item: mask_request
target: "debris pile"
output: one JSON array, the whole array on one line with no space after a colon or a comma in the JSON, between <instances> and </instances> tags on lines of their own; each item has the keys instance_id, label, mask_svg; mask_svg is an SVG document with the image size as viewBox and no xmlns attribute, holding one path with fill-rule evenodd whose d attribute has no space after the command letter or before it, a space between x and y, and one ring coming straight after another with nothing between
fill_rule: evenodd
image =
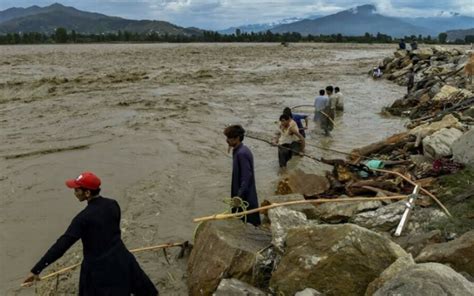
<instances>
[{"instance_id":1,"label":"debris pile","mask_svg":"<svg viewBox=\"0 0 474 296\"><path fill-rule=\"evenodd\" d=\"M467 53L458 49L448 49L438 46L431 48L420 49L413 51L399 50L395 52L393 57L386 58L379 66L385 78L401 85L408 86L410 73L413 73L413 86L408 88L408 94L403 98L397 100L389 107L385 108L386 112L398 116L402 115L410 117L416 125L438 119L449 113L457 114L459 120L473 123L474 119L469 115L463 116L457 112L467 111L474 103L473 87L470 75L466 70L474 62L472 53Z\"/></svg>"}]
</instances>

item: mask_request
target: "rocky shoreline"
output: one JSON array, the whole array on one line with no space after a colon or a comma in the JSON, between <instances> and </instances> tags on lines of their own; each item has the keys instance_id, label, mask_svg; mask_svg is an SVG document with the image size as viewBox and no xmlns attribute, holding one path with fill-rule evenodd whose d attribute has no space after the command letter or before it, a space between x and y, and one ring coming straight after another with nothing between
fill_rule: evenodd
<instances>
[{"instance_id":1,"label":"rocky shoreline","mask_svg":"<svg viewBox=\"0 0 474 296\"><path fill-rule=\"evenodd\" d=\"M362 202L341 202L273 208L265 213L265 223L260 229L234 220L205 222L199 226L188 263L188 285L190 295L446 295L474 295L474 197L474 128L473 88L463 71L469 60L469 53L460 50L435 47L420 49L412 52L398 51L379 65L386 78L402 85L408 84L406 74L413 69L415 76L415 84L408 94L383 111L393 114L411 117L407 131L355 150L346 159L319 159L334 168L323 177L296 171L281 179L277 187L279 195L265 199L264 204L306 199L396 196L412 194L414 183L421 187L401 235L395 233L403 214L407 208L406 201L389 200L379 201L370 199ZM308 180L314 188L299 185L294 179Z\"/></svg>"}]
</instances>

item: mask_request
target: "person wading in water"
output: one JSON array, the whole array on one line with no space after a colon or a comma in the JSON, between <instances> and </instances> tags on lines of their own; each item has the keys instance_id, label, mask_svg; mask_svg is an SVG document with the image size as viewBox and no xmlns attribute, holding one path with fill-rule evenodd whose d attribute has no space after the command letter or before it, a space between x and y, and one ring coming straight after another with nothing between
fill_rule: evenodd
<instances>
[{"instance_id":1,"label":"person wading in water","mask_svg":"<svg viewBox=\"0 0 474 296\"><path fill-rule=\"evenodd\" d=\"M24 281L25 284L30 284L39 279L39 275L43 269L47 267L61 257L77 240L81 239L83 246L83 260L81 266L79 285L79 296L127 296L131 295L140 296L153 296L158 295L158 291L148 277L140 267L135 258L127 249L121 239L120 221L121 217L121 211L119 205L115 200L99 196L101 181L94 173L84 172L75 179L67 180L66 185L74 190L74 194L80 202L87 201L87 207L74 217L70 225L66 231L50 248L37 264L32 268L31 272Z\"/></svg>"}]
</instances>

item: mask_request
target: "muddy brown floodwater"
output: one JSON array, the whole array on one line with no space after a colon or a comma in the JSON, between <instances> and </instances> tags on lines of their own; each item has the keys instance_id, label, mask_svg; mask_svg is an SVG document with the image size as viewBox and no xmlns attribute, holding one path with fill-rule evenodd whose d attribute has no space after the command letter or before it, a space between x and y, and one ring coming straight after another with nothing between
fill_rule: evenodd
<instances>
[{"instance_id":1,"label":"muddy brown floodwater","mask_svg":"<svg viewBox=\"0 0 474 296\"><path fill-rule=\"evenodd\" d=\"M330 84L339 86L344 94L346 111L337 121L337 126L332 138L325 138L311 130L307 142L346 151L383 138L404 128L401 119L383 117L378 114L382 107L403 95L404 89L388 82L371 80L366 74L373 65L393 51L394 45L313 44L292 44L288 47L272 44L102 44L97 45L0 46L0 295L34 295L35 288L20 289L19 284L30 269L68 225L73 216L84 207L64 185L64 179L74 177L84 170L95 171L103 180L103 195L117 199L123 210L122 226L124 242L131 248L192 239L195 227L192 218L225 211L226 207L222 200L230 194L231 163L222 130L227 124L240 123L247 129L266 135L274 134L276 120L284 107L312 103L319 89ZM184 261L175 259L176 251L170 251L171 266L160 251L137 254L138 261L165 295L186 295ZM252 149L255 159L257 185L260 199L273 193L278 176L277 150L265 143L246 138L245 143ZM78 275L76 271L36 286L36 292L41 295L51 291L74 295ZM42 275L79 261L81 244L77 243L60 261L44 271ZM316 156L331 157L338 156L309 146L306 151ZM301 159L317 173L329 168Z\"/></svg>"}]
</instances>

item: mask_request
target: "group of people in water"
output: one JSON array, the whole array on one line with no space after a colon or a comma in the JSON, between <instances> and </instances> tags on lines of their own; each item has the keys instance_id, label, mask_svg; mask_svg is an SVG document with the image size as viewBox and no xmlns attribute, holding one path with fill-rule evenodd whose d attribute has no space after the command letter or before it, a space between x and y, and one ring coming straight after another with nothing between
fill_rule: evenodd
<instances>
[{"instance_id":1,"label":"group of people in water","mask_svg":"<svg viewBox=\"0 0 474 296\"><path fill-rule=\"evenodd\" d=\"M300 154L304 151L306 134L305 132L308 128L308 115L296 113L292 113L291 109L286 107L280 116L279 121L279 128L273 140L273 144L278 145L278 153L279 165L282 170L286 170L287 162L296 154ZM325 136L330 136L330 132L334 127L336 112L344 110L343 96L339 87L328 86L324 89L319 90L319 94L314 101L314 115L313 119L317 128L322 130Z\"/></svg>"}]
</instances>

